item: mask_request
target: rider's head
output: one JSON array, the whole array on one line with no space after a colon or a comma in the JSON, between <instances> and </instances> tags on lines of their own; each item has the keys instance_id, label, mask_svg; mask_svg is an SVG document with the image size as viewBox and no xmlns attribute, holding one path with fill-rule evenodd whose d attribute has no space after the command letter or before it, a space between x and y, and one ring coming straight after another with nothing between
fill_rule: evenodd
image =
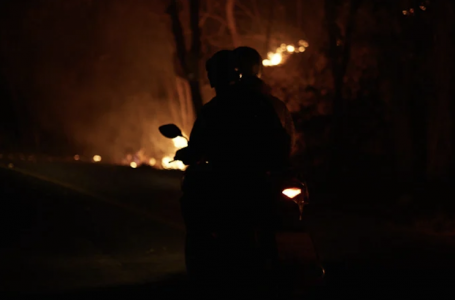
<instances>
[{"instance_id":1,"label":"rider's head","mask_svg":"<svg viewBox=\"0 0 455 300\"><path fill-rule=\"evenodd\" d=\"M207 61L206 66L207 75L211 86L217 89L223 88L228 86L236 80L235 67L233 58L232 51L228 50L221 50L216 53Z\"/></svg>"},{"instance_id":2,"label":"rider's head","mask_svg":"<svg viewBox=\"0 0 455 300\"><path fill-rule=\"evenodd\" d=\"M262 73L262 58L258 51L252 48L248 47L238 47L233 51L236 63L236 68L238 69L238 73L241 74L242 78L247 77L260 77Z\"/></svg>"}]
</instances>

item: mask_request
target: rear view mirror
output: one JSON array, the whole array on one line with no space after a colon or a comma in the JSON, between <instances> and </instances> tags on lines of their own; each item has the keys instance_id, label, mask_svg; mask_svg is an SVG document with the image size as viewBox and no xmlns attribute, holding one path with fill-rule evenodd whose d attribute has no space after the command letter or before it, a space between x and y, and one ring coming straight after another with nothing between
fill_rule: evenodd
<instances>
[{"instance_id":1,"label":"rear view mirror","mask_svg":"<svg viewBox=\"0 0 455 300\"><path fill-rule=\"evenodd\" d=\"M183 135L179 127L174 124L167 124L159 127L159 130L162 135L170 139L173 139L180 136L184 136Z\"/></svg>"}]
</instances>

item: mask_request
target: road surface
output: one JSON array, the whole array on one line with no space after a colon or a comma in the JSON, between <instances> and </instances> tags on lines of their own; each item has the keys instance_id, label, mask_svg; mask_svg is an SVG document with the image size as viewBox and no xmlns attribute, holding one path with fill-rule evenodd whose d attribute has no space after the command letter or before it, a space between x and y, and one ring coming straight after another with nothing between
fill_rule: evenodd
<instances>
[{"instance_id":1,"label":"road surface","mask_svg":"<svg viewBox=\"0 0 455 300\"><path fill-rule=\"evenodd\" d=\"M2 233L0 263L1 292L7 295L37 293L67 293L96 288L116 287L120 291L122 286L141 286L151 289L158 283L164 283L168 279L183 278L184 271L183 248L183 231L175 226L153 220L153 213L148 214L138 206L127 203L123 206L114 201L109 202L109 198L100 199L93 195L12 170L0 169L1 211Z\"/></svg>"},{"instance_id":2,"label":"road surface","mask_svg":"<svg viewBox=\"0 0 455 300\"><path fill-rule=\"evenodd\" d=\"M0 161L0 210L2 234L0 256L0 299L15 296L53 297L64 300L69 297L82 298L92 296L125 298L187 299L189 287L184 270L183 245L184 230L178 207L180 173L92 164L62 163L40 163ZM439 239L415 236L394 230L377 217L359 212L342 212L316 206L307 210L307 221L312 239L326 266L327 275L324 284L306 287L305 299L339 299L344 298L367 299L400 298L421 296L428 292L432 297L454 295L453 289L455 262L453 255L455 248L451 239ZM307 235L307 256L313 259L311 240Z\"/></svg>"}]
</instances>

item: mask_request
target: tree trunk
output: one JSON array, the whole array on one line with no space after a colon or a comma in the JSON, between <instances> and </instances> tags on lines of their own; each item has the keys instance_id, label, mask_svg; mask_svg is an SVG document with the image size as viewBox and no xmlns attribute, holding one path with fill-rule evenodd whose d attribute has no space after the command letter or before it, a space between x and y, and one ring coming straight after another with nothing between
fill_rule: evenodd
<instances>
[{"instance_id":1,"label":"tree trunk","mask_svg":"<svg viewBox=\"0 0 455 300\"><path fill-rule=\"evenodd\" d=\"M267 53L270 49L270 44L271 34L274 16L275 0L269 0L269 14L267 28L265 46L265 51L263 52Z\"/></svg>"},{"instance_id":2,"label":"tree trunk","mask_svg":"<svg viewBox=\"0 0 455 300\"><path fill-rule=\"evenodd\" d=\"M190 0L190 24L192 31L192 43L190 52L189 71L188 77L190 85L191 91L192 100L196 114L199 112L203 105L202 97L200 89L200 71L199 71L201 52L201 43L200 39L201 33L199 23L200 0Z\"/></svg>"},{"instance_id":3,"label":"tree trunk","mask_svg":"<svg viewBox=\"0 0 455 300\"><path fill-rule=\"evenodd\" d=\"M435 13L438 17L435 26L435 42L433 55L429 58L433 66L435 96L429 104L428 139L427 152L428 150L427 165L427 178L431 180L437 180L446 176L453 161L452 153L453 151L453 108L451 103L454 95L453 83L455 79L454 74L454 63L453 54L455 50L453 37L454 33L453 29L455 16L453 4L448 1L440 1L435 4Z\"/></svg>"},{"instance_id":4,"label":"tree trunk","mask_svg":"<svg viewBox=\"0 0 455 300\"><path fill-rule=\"evenodd\" d=\"M403 53L407 48L406 43L403 38L403 25L400 21L403 16L397 15L390 19L390 24L396 24L390 26L390 32L386 33L386 39L381 45L379 49L381 55L378 56L378 64L382 78L387 84L389 88L385 91L384 98L389 98L388 105L390 141L390 152L393 162L394 174L393 179L401 189L407 189L411 183L411 179L413 172L413 147L411 121L411 117L408 107L411 100L408 92L411 88L411 73L409 69L409 64L403 60ZM389 2L387 8L390 13L400 10L401 7L399 2Z\"/></svg>"},{"instance_id":5,"label":"tree trunk","mask_svg":"<svg viewBox=\"0 0 455 300\"><path fill-rule=\"evenodd\" d=\"M172 30L176 45L176 51L181 71L181 76L188 80L190 86L192 102L196 113L198 113L202 107L203 103L200 89L199 78L200 74L199 69L199 62L201 49L199 19L199 0L190 0L190 26L192 30L192 39L190 51L186 51L185 42L181 21L180 23L177 0L171 0L170 6L168 7L167 12L170 16L172 21Z\"/></svg>"},{"instance_id":6,"label":"tree trunk","mask_svg":"<svg viewBox=\"0 0 455 300\"><path fill-rule=\"evenodd\" d=\"M331 159L331 171L335 180L339 177L342 166L341 163L343 159L343 120L344 111L343 94L343 82L344 78L350 58L351 42L354 29L356 13L361 4L361 0L351 0L348 18L344 38L341 35L341 31L336 22L338 15L337 11L338 7L330 1L326 0L324 4L326 23L329 36L329 58L332 70L333 85L334 89L333 102L333 121L331 131L332 150ZM342 44L340 45L341 40Z\"/></svg>"},{"instance_id":7,"label":"tree trunk","mask_svg":"<svg viewBox=\"0 0 455 300\"><path fill-rule=\"evenodd\" d=\"M187 79L187 73L188 73L186 61L187 52L186 49L185 42L182 25L179 18L179 13L178 9L177 0L171 0L170 4L166 12L170 15L172 24L172 30L174 37L176 48L176 54L180 67L181 71L176 73L182 73L178 75L180 75L186 79Z\"/></svg>"}]
</instances>

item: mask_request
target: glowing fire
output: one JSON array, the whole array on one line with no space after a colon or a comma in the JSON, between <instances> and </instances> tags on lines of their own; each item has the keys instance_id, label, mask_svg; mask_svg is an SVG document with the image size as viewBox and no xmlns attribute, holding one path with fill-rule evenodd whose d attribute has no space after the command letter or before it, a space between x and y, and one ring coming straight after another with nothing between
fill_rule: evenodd
<instances>
[{"instance_id":1,"label":"glowing fire","mask_svg":"<svg viewBox=\"0 0 455 300\"><path fill-rule=\"evenodd\" d=\"M164 169L174 169L185 170L186 166L180 161L173 161L173 156L166 156L162 158L161 164ZM181 137L177 137L172 140L175 148L173 151L174 152L180 149L188 146L188 142L185 138Z\"/></svg>"},{"instance_id":2,"label":"glowing fire","mask_svg":"<svg viewBox=\"0 0 455 300\"><path fill-rule=\"evenodd\" d=\"M173 161L173 158L169 156L167 156L162 159L162 167L165 169L175 169L184 170L186 166L180 161Z\"/></svg>"},{"instance_id":3,"label":"glowing fire","mask_svg":"<svg viewBox=\"0 0 455 300\"><path fill-rule=\"evenodd\" d=\"M170 154L164 156L161 160L145 155L143 148L133 155L131 154L126 155L124 159L122 160L122 164L135 168L142 164L147 164L150 166L164 169L185 170L186 166L180 161L172 161L176 151L182 148L187 147L188 142L185 138L181 137L177 137L172 140L174 146L166 152Z\"/></svg>"},{"instance_id":4,"label":"glowing fire","mask_svg":"<svg viewBox=\"0 0 455 300\"><path fill-rule=\"evenodd\" d=\"M94 155L93 157L93 161L96 162L100 162L102 159L100 155Z\"/></svg>"},{"instance_id":5,"label":"glowing fire","mask_svg":"<svg viewBox=\"0 0 455 300\"><path fill-rule=\"evenodd\" d=\"M78 161L79 159L80 161L80 156L79 155L75 155L74 158L74 160Z\"/></svg>"},{"instance_id":6,"label":"glowing fire","mask_svg":"<svg viewBox=\"0 0 455 300\"><path fill-rule=\"evenodd\" d=\"M172 140L174 144L175 147L179 149L183 148L188 146L188 143L186 139L182 137L177 137Z\"/></svg>"},{"instance_id":7,"label":"glowing fire","mask_svg":"<svg viewBox=\"0 0 455 300\"><path fill-rule=\"evenodd\" d=\"M298 41L298 46L292 45L281 44L281 46L277 48L275 52L269 52L267 55L268 58L263 60L263 65L266 66L275 66L281 64L290 54L295 53L304 52L309 45L307 41L303 40Z\"/></svg>"}]
</instances>

